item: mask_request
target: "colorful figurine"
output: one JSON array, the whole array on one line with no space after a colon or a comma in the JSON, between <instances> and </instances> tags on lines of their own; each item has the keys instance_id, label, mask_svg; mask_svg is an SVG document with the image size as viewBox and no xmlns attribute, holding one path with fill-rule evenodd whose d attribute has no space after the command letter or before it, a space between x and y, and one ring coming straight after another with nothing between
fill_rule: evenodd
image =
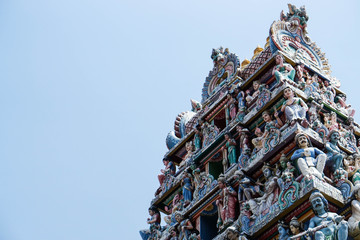
<instances>
[{"instance_id":1,"label":"colorful figurine","mask_svg":"<svg viewBox=\"0 0 360 240\"><path fill-rule=\"evenodd\" d=\"M333 172L338 169L343 167L343 158L344 158L342 153L338 146L338 143L340 139L340 134L338 130L334 130L330 132L328 137L329 141L326 143L327 157L328 160L327 161L329 164L332 172Z\"/></svg>"},{"instance_id":2,"label":"colorful figurine","mask_svg":"<svg viewBox=\"0 0 360 240\"><path fill-rule=\"evenodd\" d=\"M299 148L292 155L291 159L298 167L303 176L309 179L311 175L323 180L323 171L325 166L326 158L326 154L317 148L311 147L311 142L308 136L304 133L298 133L295 137L295 142Z\"/></svg>"},{"instance_id":3,"label":"colorful figurine","mask_svg":"<svg viewBox=\"0 0 360 240\"><path fill-rule=\"evenodd\" d=\"M308 111L308 107L304 101L300 98L294 96L294 91L289 87L288 87L284 89L284 97L286 100L283 105L281 109L282 112L285 112L286 118L287 121L292 125L294 125L296 121L298 121L305 127L307 126L306 113Z\"/></svg>"},{"instance_id":4,"label":"colorful figurine","mask_svg":"<svg viewBox=\"0 0 360 240\"><path fill-rule=\"evenodd\" d=\"M348 235L348 223L343 219L344 217L332 212L329 212L328 207L328 203L324 196L318 191L314 191L310 196L309 200L312 206L315 216L310 219L308 231L314 234L314 240L338 240L347 239Z\"/></svg>"},{"instance_id":5,"label":"colorful figurine","mask_svg":"<svg viewBox=\"0 0 360 240\"><path fill-rule=\"evenodd\" d=\"M352 214L348 221L349 229L349 235L355 239L356 240L360 239L360 185L356 185L354 189L354 194L355 198L351 203Z\"/></svg>"},{"instance_id":6,"label":"colorful figurine","mask_svg":"<svg viewBox=\"0 0 360 240\"><path fill-rule=\"evenodd\" d=\"M195 152L196 152L200 150L202 146L202 136L201 129L200 125L197 125L194 129L195 133L194 138Z\"/></svg>"},{"instance_id":7,"label":"colorful figurine","mask_svg":"<svg viewBox=\"0 0 360 240\"><path fill-rule=\"evenodd\" d=\"M247 89L246 93L247 95L245 99L246 99L247 105L249 105L260 93L259 89L260 87L260 82L256 80L254 82L253 80L252 87L253 85L253 90L252 95L249 89L248 91Z\"/></svg>"},{"instance_id":8,"label":"colorful figurine","mask_svg":"<svg viewBox=\"0 0 360 240\"><path fill-rule=\"evenodd\" d=\"M288 227L283 221L279 221L277 226L278 228L279 236L279 240L288 240L289 238L289 231Z\"/></svg>"},{"instance_id":9,"label":"colorful figurine","mask_svg":"<svg viewBox=\"0 0 360 240\"><path fill-rule=\"evenodd\" d=\"M272 149L278 144L280 140L280 136L281 132L280 131L280 127L284 125L278 116L278 114L276 110L274 114L276 120L272 121L269 111L265 110L262 114L263 119L265 123L265 125L264 132L262 136L263 142L264 154L271 150Z\"/></svg>"},{"instance_id":10,"label":"colorful figurine","mask_svg":"<svg viewBox=\"0 0 360 240\"><path fill-rule=\"evenodd\" d=\"M149 212L150 218L147 219L147 223L151 225L150 226L149 231L143 231L145 230L140 231L140 234L143 240L156 240L158 235L158 232L161 226L160 227L161 219L160 213L158 210L155 206L151 206L148 210Z\"/></svg>"},{"instance_id":11,"label":"colorful figurine","mask_svg":"<svg viewBox=\"0 0 360 240\"><path fill-rule=\"evenodd\" d=\"M216 200L216 204L218 208L218 221L217 225L220 230L223 226L233 222L235 220L237 197L236 199L237 194L235 190L230 186L227 186L226 180L224 175L222 174L221 173L218 179L218 185L221 191L219 195L220 195L220 199Z\"/></svg>"},{"instance_id":12,"label":"colorful figurine","mask_svg":"<svg viewBox=\"0 0 360 240\"><path fill-rule=\"evenodd\" d=\"M182 213L180 212L176 212L175 215L176 220L178 223L179 240L185 240L189 239L190 235L191 235L192 231L194 228L189 219L184 219L184 217Z\"/></svg>"},{"instance_id":13,"label":"colorful figurine","mask_svg":"<svg viewBox=\"0 0 360 240\"><path fill-rule=\"evenodd\" d=\"M229 133L225 133L224 137L226 142L225 146L222 147L223 151L226 147L227 153L227 159L230 165L236 164L237 160L236 153L236 142L232 137L230 133L228 132Z\"/></svg>"},{"instance_id":14,"label":"colorful figurine","mask_svg":"<svg viewBox=\"0 0 360 240\"><path fill-rule=\"evenodd\" d=\"M185 172L183 177L182 182L181 184L183 188L182 191L184 203L184 207L186 207L192 200L193 188L193 184L192 177L190 173Z\"/></svg>"},{"instance_id":15,"label":"colorful figurine","mask_svg":"<svg viewBox=\"0 0 360 240\"><path fill-rule=\"evenodd\" d=\"M294 69L290 64L284 63L284 59L282 55L278 54L275 57L276 65L273 69L272 71L272 75L275 75L276 80L276 84L274 85L279 85L279 84L284 82L285 80L286 79L292 81L294 81L295 74L295 70Z\"/></svg>"}]
</instances>

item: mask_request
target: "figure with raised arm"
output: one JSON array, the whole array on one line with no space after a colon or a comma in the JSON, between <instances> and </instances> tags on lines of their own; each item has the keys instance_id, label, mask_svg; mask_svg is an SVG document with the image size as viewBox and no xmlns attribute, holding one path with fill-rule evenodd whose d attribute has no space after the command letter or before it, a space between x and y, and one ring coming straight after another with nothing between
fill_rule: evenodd
<instances>
[{"instance_id":1,"label":"figure with raised arm","mask_svg":"<svg viewBox=\"0 0 360 240\"><path fill-rule=\"evenodd\" d=\"M282 112L285 112L287 122L288 121L292 125L294 125L296 121L298 121L304 126L306 126L307 122L306 117L306 112L308 111L308 107L304 101L301 98L295 97L293 89L287 86L284 90L284 97L286 100L283 104L283 105L281 109Z\"/></svg>"}]
</instances>

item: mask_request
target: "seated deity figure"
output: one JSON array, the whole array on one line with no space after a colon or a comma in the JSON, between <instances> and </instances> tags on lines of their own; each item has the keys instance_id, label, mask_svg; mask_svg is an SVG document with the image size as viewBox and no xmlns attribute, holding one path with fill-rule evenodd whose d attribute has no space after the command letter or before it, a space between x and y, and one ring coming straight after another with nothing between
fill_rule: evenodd
<instances>
[{"instance_id":1,"label":"seated deity figure","mask_svg":"<svg viewBox=\"0 0 360 240\"><path fill-rule=\"evenodd\" d=\"M158 175L158 179L160 183L160 185L162 185L167 176L171 175L172 177L175 174L176 168L172 161L171 161L166 157L163 158L163 163L165 167L165 169L161 169L161 173L163 174Z\"/></svg>"},{"instance_id":2,"label":"seated deity figure","mask_svg":"<svg viewBox=\"0 0 360 240\"><path fill-rule=\"evenodd\" d=\"M286 100L283 105L281 109L282 112L285 112L286 118L287 121L292 125L294 125L296 121L299 121L305 127L307 122L306 117L306 112L308 111L308 107L304 101L300 98L294 96L294 92L291 87L286 87L284 90L284 97Z\"/></svg>"},{"instance_id":3,"label":"seated deity figure","mask_svg":"<svg viewBox=\"0 0 360 240\"><path fill-rule=\"evenodd\" d=\"M343 158L344 158L342 153L338 146L338 143L340 139L340 134L338 130L332 130L329 134L329 140L326 144L327 156L328 160L327 160L330 165L332 172L333 172L338 169L343 168Z\"/></svg>"},{"instance_id":4,"label":"seated deity figure","mask_svg":"<svg viewBox=\"0 0 360 240\"><path fill-rule=\"evenodd\" d=\"M263 142L263 146L266 152L277 145L279 143L280 139L280 135L281 133L279 129L284 125L278 115L277 111L275 111L274 115L276 119L277 120L272 120L269 111L265 110L262 114L263 119L265 123L265 127L264 132L262 136Z\"/></svg>"},{"instance_id":5,"label":"seated deity figure","mask_svg":"<svg viewBox=\"0 0 360 240\"><path fill-rule=\"evenodd\" d=\"M276 85L278 85L284 81L285 79L289 80L294 81L295 74L295 70L294 69L290 64L284 63L284 59L282 55L278 54L275 56L276 66L273 68L272 75L275 75L276 81Z\"/></svg>"},{"instance_id":6,"label":"seated deity figure","mask_svg":"<svg viewBox=\"0 0 360 240\"><path fill-rule=\"evenodd\" d=\"M324 196L318 191L314 191L310 196L309 200L312 206L315 216L311 218L309 223L309 227L307 231L314 234L314 239L317 240L342 240L342 239L346 240L348 236L348 231L349 227L347 221L343 220L343 216L338 215L337 213L329 212L328 207L328 203Z\"/></svg>"},{"instance_id":7,"label":"seated deity figure","mask_svg":"<svg viewBox=\"0 0 360 240\"><path fill-rule=\"evenodd\" d=\"M239 182L238 199L240 203L241 203L247 200L253 199L256 195L261 194L262 194L262 190L261 192L260 187L257 183L252 182L249 178L247 178L242 170L237 170L235 173L235 179Z\"/></svg>"},{"instance_id":8,"label":"seated deity figure","mask_svg":"<svg viewBox=\"0 0 360 240\"><path fill-rule=\"evenodd\" d=\"M355 239L355 240L359 240L360 238L360 185L358 185L354 187L354 194L355 198L351 203L352 210L352 214L348 221L349 227L349 235Z\"/></svg>"},{"instance_id":9,"label":"seated deity figure","mask_svg":"<svg viewBox=\"0 0 360 240\"><path fill-rule=\"evenodd\" d=\"M218 208L218 220L217 224L219 229L221 229L223 225L234 221L236 216L236 211L237 197L236 199L237 194L236 192L231 186L227 186L226 180L224 175L222 174L221 173L218 179L218 185L221 191L220 194L220 199L216 200L216 204Z\"/></svg>"},{"instance_id":10,"label":"seated deity figure","mask_svg":"<svg viewBox=\"0 0 360 240\"><path fill-rule=\"evenodd\" d=\"M254 80L252 85L253 87L253 91L251 95L250 90L247 90L246 93L247 94L246 99L245 97L247 103L249 103L253 100L260 94L260 89L259 91L260 86L260 82L256 80Z\"/></svg>"},{"instance_id":11,"label":"seated deity figure","mask_svg":"<svg viewBox=\"0 0 360 240\"><path fill-rule=\"evenodd\" d=\"M295 137L295 141L299 149L294 152L291 159L298 167L300 171L304 177L308 178L313 175L321 180L324 180L323 175L323 171L325 166L326 160L326 154L317 148L311 146L311 142L308 136L304 133L300 132Z\"/></svg>"}]
</instances>

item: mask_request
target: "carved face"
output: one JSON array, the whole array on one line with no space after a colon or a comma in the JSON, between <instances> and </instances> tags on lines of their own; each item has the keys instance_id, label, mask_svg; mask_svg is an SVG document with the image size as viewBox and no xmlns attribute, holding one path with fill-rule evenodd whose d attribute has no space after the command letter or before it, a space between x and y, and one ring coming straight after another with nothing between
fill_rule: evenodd
<instances>
[{"instance_id":1,"label":"carved face","mask_svg":"<svg viewBox=\"0 0 360 240\"><path fill-rule=\"evenodd\" d=\"M153 216L154 215L154 211L149 209L148 211L150 216Z\"/></svg>"},{"instance_id":2,"label":"carved face","mask_svg":"<svg viewBox=\"0 0 360 240\"><path fill-rule=\"evenodd\" d=\"M278 65L283 63L283 58L279 55L278 54L275 58L276 62L277 65L278 63Z\"/></svg>"},{"instance_id":3,"label":"carved face","mask_svg":"<svg viewBox=\"0 0 360 240\"><path fill-rule=\"evenodd\" d=\"M293 225L290 225L290 230L293 235L295 235L299 233L300 232L299 228Z\"/></svg>"},{"instance_id":4,"label":"carved face","mask_svg":"<svg viewBox=\"0 0 360 240\"><path fill-rule=\"evenodd\" d=\"M218 184L219 188L222 189L226 186L225 185L223 182L219 181Z\"/></svg>"},{"instance_id":5,"label":"carved face","mask_svg":"<svg viewBox=\"0 0 360 240\"><path fill-rule=\"evenodd\" d=\"M271 118L269 114L265 112L265 114L264 112L262 116L265 122L270 122L271 120Z\"/></svg>"},{"instance_id":6,"label":"carved face","mask_svg":"<svg viewBox=\"0 0 360 240\"><path fill-rule=\"evenodd\" d=\"M258 85L260 84L256 81L253 82L253 87L254 91L258 90L260 85Z\"/></svg>"},{"instance_id":7,"label":"carved face","mask_svg":"<svg viewBox=\"0 0 360 240\"><path fill-rule=\"evenodd\" d=\"M229 140L230 138L228 134L225 134L224 136L225 140Z\"/></svg>"},{"instance_id":8,"label":"carved face","mask_svg":"<svg viewBox=\"0 0 360 240\"><path fill-rule=\"evenodd\" d=\"M270 169L269 168L265 168L263 171L264 176L267 178L271 176L271 174L272 174Z\"/></svg>"},{"instance_id":9,"label":"carved face","mask_svg":"<svg viewBox=\"0 0 360 240\"><path fill-rule=\"evenodd\" d=\"M293 90L290 88L286 88L284 91L284 97L287 99L294 96Z\"/></svg>"},{"instance_id":10,"label":"carved face","mask_svg":"<svg viewBox=\"0 0 360 240\"><path fill-rule=\"evenodd\" d=\"M339 131L338 133L337 131L333 133L330 138L332 142L337 142L340 138L340 136Z\"/></svg>"},{"instance_id":11,"label":"carved face","mask_svg":"<svg viewBox=\"0 0 360 240\"><path fill-rule=\"evenodd\" d=\"M169 160L163 160L163 163L166 167L169 163Z\"/></svg>"},{"instance_id":12,"label":"carved face","mask_svg":"<svg viewBox=\"0 0 360 240\"><path fill-rule=\"evenodd\" d=\"M298 145L302 148L307 148L308 146L308 140L306 136L304 135L303 135L299 137L298 140Z\"/></svg>"},{"instance_id":13,"label":"carved face","mask_svg":"<svg viewBox=\"0 0 360 240\"><path fill-rule=\"evenodd\" d=\"M314 197L316 198L312 199L311 203L312 207L315 211L320 211L324 210L324 204L321 198L322 197Z\"/></svg>"}]
</instances>

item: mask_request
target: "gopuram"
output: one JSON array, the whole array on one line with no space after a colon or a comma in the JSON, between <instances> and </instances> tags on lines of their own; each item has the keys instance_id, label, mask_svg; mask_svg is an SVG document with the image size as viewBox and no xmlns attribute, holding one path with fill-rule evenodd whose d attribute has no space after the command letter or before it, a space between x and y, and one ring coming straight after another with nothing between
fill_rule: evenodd
<instances>
[{"instance_id":1,"label":"gopuram","mask_svg":"<svg viewBox=\"0 0 360 240\"><path fill-rule=\"evenodd\" d=\"M355 110L346 101L346 94L340 90L340 81L331 76L330 66L323 52L307 35L308 16L304 7L298 8L290 3L288 13L281 12L280 20L272 23L264 49L258 45L251 60L239 61L238 57L227 48L212 49L211 58L214 65L203 85L201 103L191 99L192 110L177 115L174 130L167 135L166 143L169 150L163 157L164 168L159 171L159 186L149 206L148 229L139 231L142 239L155 240L173 240L272 239L288 240L323 239L332 240L360 239L360 125L354 121Z\"/></svg>"}]
</instances>

